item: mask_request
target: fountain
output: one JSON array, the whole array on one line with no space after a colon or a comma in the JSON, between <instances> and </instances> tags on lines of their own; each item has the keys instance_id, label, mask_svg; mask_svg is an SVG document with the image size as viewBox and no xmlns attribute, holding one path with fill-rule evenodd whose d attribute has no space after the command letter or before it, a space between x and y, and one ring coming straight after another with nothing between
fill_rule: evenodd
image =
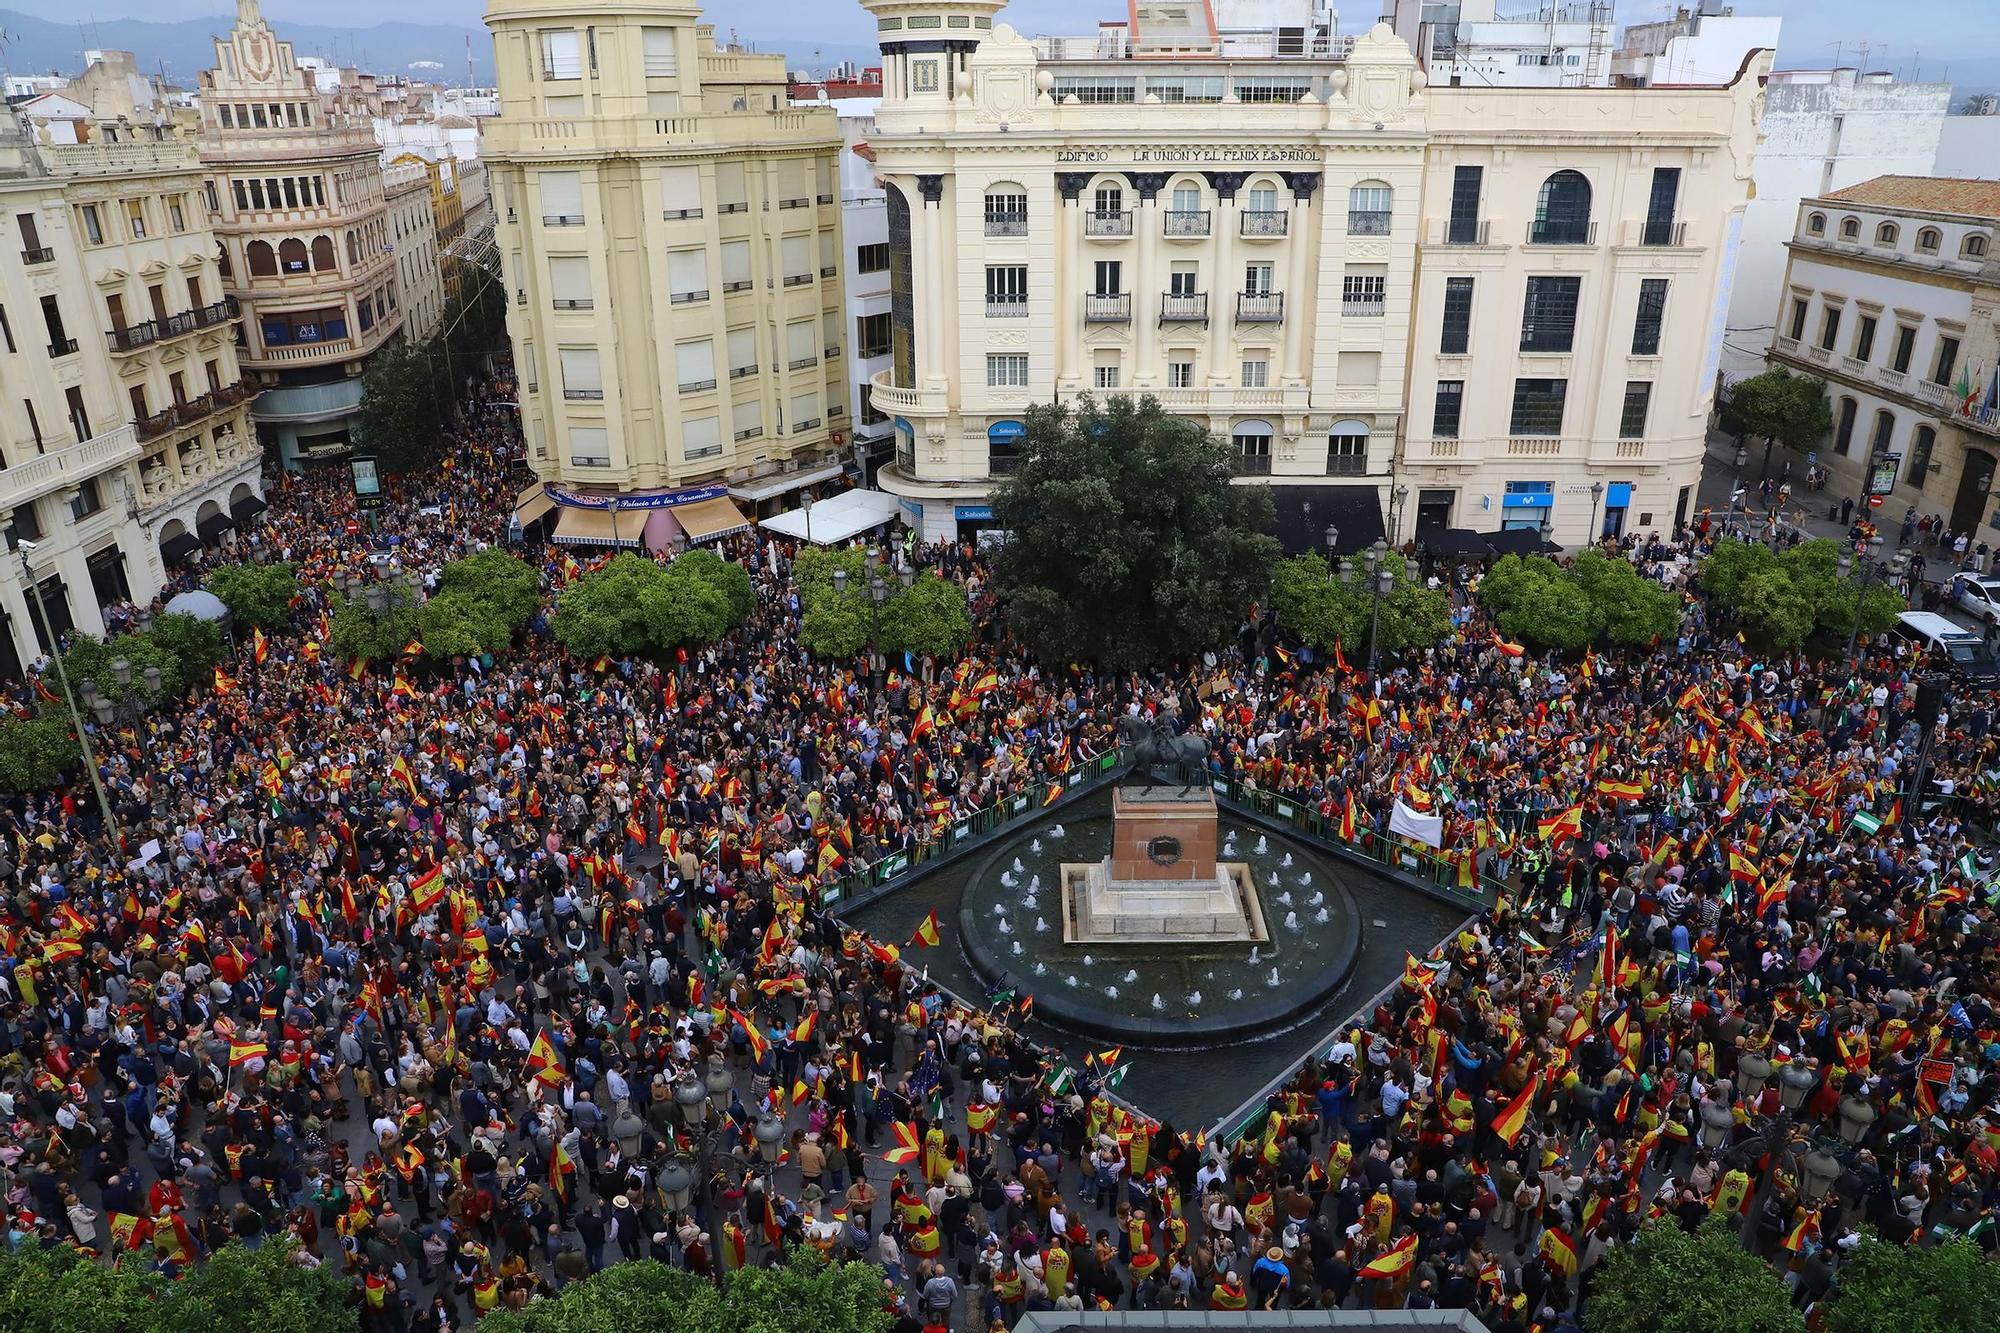
<instances>
[{"instance_id":1,"label":"fountain","mask_svg":"<svg viewBox=\"0 0 2000 1333\"><path fill-rule=\"evenodd\" d=\"M1113 847L1099 862L1065 862L1061 868L1064 903L1064 938L1067 943L1205 942L1267 939L1261 908L1247 866L1216 860L1218 822L1214 797L1209 788L1145 786L1116 788L1113 799Z\"/></svg>"}]
</instances>

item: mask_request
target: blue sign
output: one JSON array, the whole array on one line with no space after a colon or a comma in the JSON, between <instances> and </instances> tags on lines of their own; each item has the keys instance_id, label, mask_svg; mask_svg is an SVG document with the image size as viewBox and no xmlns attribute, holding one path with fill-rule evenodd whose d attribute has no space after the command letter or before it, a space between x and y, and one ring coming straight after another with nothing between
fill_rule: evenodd
<instances>
[{"instance_id":1,"label":"blue sign","mask_svg":"<svg viewBox=\"0 0 2000 1333\"><path fill-rule=\"evenodd\" d=\"M1631 500L1632 485L1628 483L1613 483L1608 486L1605 498L1606 508L1620 508L1629 507Z\"/></svg>"},{"instance_id":2,"label":"blue sign","mask_svg":"<svg viewBox=\"0 0 2000 1333\"><path fill-rule=\"evenodd\" d=\"M676 491L647 494L622 494L616 497L620 510L661 509L722 497L728 494L728 486L718 483ZM557 505L597 510L607 510L613 497L580 493L545 485L545 492Z\"/></svg>"},{"instance_id":3,"label":"blue sign","mask_svg":"<svg viewBox=\"0 0 2000 1333\"><path fill-rule=\"evenodd\" d=\"M1549 508L1552 504L1552 491L1537 491L1535 492L1506 494L1503 498L1503 508Z\"/></svg>"},{"instance_id":4,"label":"blue sign","mask_svg":"<svg viewBox=\"0 0 2000 1333\"><path fill-rule=\"evenodd\" d=\"M912 528L921 529L923 521L923 505L919 502L908 499L902 499L901 504L907 517L906 521Z\"/></svg>"},{"instance_id":5,"label":"blue sign","mask_svg":"<svg viewBox=\"0 0 2000 1333\"><path fill-rule=\"evenodd\" d=\"M993 511L990 505L961 505L955 506L955 518L960 521L990 521L993 517Z\"/></svg>"},{"instance_id":6,"label":"blue sign","mask_svg":"<svg viewBox=\"0 0 2000 1333\"><path fill-rule=\"evenodd\" d=\"M992 423L988 430L989 442L999 444L1013 444L1025 439L1027 432L1023 422L1011 420Z\"/></svg>"}]
</instances>

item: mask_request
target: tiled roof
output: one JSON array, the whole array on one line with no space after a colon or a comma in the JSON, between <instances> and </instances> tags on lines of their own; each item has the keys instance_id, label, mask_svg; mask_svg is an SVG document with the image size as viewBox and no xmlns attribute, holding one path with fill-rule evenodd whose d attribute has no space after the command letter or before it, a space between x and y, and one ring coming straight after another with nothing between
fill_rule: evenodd
<instances>
[{"instance_id":1,"label":"tiled roof","mask_svg":"<svg viewBox=\"0 0 2000 1333\"><path fill-rule=\"evenodd\" d=\"M1995 219L2000 219L2000 180L1894 175L1885 175L1827 194L1824 198L1861 205Z\"/></svg>"}]
</instances>

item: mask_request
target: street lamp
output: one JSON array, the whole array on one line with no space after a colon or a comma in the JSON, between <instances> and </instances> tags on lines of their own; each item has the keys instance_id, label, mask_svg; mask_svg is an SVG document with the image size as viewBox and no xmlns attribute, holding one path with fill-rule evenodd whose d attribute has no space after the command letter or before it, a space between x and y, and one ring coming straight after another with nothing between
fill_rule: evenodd
<instances>
[{"instance_id":1,"label":"street lamp","mask_svg":"<svg viewBox=\"0 0 2000 1333\"><path fill-rule=\"evenodd\" d=\"M1846 646L1846 659L1854 656L1867 591L1878 576L1899 576L1905 562L1900 552L1884 565L1878 556L1884 541L1879 534L1857 544L1859 571L1856 589L1856 607ZM1843 553L1838 559L1836 568L1843 583L1857 564L1857 557Z\"/></svg>"},{"instance_id":2,"label":"street lamp","mask_svg":"<svg viewBox=\"0 0 2000 1333\"><path fill-rule=\"evenodd\" d=\"M733 1076L726 1066L720 1052L712 1052L704 1082L712 1109L719 1114L727 1113L733 1094Z\"/></svg>"},{"instance_id":3,"label":"street lamp","mask_svg":"<svg viewBox=\"0 0 2000 1333\"><path fill-rule=\"evenodd\" d=\"M1598 506L1605 490L1604 484L1601 480L1592 482L1590 489L1591 500L1592 504L1590 526L1587 533L1587 540L1591 545L1600 540L1601 534L1597 525Z\"/></svg>"},{"instance_id":4,"label":"street lamp","mask_svg":"<svg viewBox=\"0 0 2000 1333\"><path fill-rule=\"evenodd\" d=\"M23 581L30 591L44 632L48 634L51 641L50 653L64 700L76 731L79 745L103 819L114 838L119 837L119 827L104 788L93 748L68 678L62 655L47 612L40 586L34 576L29 555L36 547L34 542L18 536L17 530L10 526L9 534L13 536L15 549L20 558Z\"/></svg>"},{"instance_id":5,"label":"street lamp","mask_svg":"<svg viewBox=\"0 0 2000 1333\"><path fill-rule=\"evenodd\" d=\"M1375 574L1373 607L1371 615L1369 670L1371 681L1376 671L1379 649L1379 615L1382 599L1393 589L1394 575L1389 569L1383 568Z\"/></svg>"},{"instance_id":6,"label":"street lamp","mask_svg":"<svg viewBox=\"0 0 2000 1333\"><path fill-rule=\"evenodd\" d=\"M607 507L611 520L613 543L614 548L620 547L618 520L620 508L620 498L614 495L607 501Z\"/></svg>"},{"instance_id":7,"label":"street lamp","mask_svg":"<svg viewBox=\"0 0 2000 1333\"><path fill-rule=\"evenodd\" d=\"M878 649L880 612L888 597L888 589L885 581L878 574L870 579L869 588L871 627L869 645L870 663L874 689L878 697L883 688L884 659Z\"/></svg>"},{"instance_id":8,"label":"street lamp","mask_svg":"<svg viewBox=\"0 0 2000 1333\"><path fill-rule=\"evenodd\" d=\"M1390 522L1390 537L1393 544L1400 544L1400 517L1408 496L1408 486L1399 484L1391 491Z\"/></svg>"}]
</instances>

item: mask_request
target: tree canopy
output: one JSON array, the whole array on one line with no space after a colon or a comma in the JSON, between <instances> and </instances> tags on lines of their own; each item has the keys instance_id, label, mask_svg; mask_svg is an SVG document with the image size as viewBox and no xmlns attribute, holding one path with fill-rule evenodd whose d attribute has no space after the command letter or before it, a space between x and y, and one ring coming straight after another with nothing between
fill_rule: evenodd
<instances>
[{"instance_id":1,"label":"tree canopy","mask_svg":"<svg viewBox=\"0 0 2000 1333\"><path fill-rule=\"evenodd\" d=\"M369 360L362 378L362 392L355 432L359 446L374 455L385 471L407 471L425 464L441 437L443 424L439 396L431 349L400 338L379 349Z\"/></svg>"},{"instance_id":2,"label":"tree canopy","mask_svg":"<svg viewBox=\"0 0 2000 1333\"><path fill-rule=\"evenodd\" d=\"M1813 377L1793 374L1782 367L1775 367L1735 383L1729 390L1724 415L1725 427L1740 434L1756 436L1802 453L1818 444L1832 429L1832 417L1823 382Z\"/></svg>"},{"instance_id":3,"label":"tree canopy","mask_svg":"<svg viewBox=\"0 0 2000 1333\"><path fill-rule=\"evenodd\" d=\"M2000 1307L2000 1264L1989 1259L1972 1240L1958 1239L1926 1248L1894 1246L1872 1238L1864 1240L1839 1269L1836 1286L1826 1310L1825 1333L1971 1333L1992 1328Z\"/></svg>"},{"instance_id":4,"label":"tree canopy","mask_svg":"<svg viewBox=\"0 0 2000 1333\"><path fill-rule=\"evenodd\" d=\"M0 790L15 792L40 791L53 786L79 761L81 753L72 723L63 707L50 705L31 718L0 717ZM0 1318L0 1327L7 1327L4 1318Z\"/></svg>"},{"instance_id":5,"label":"tree canopy","mask_svg":"<svg viewBox=\"0 0 2000 1333\"><path fill-rule=\"evenodd\" d=\"M359 1327L352 1286L332 1268L307 1269L293 1262L288 1244L272 1242L253 1251L236 1244L226 1245L175 1283L137 1263L113 1270L64 1247L45 1250L30 1246L0 1256L0 1326L16 1333L206 1333L225 1328L235 1333L356 1333Z\"/></svg>"},{"instance_id":6,"label":"tree canopy","mask_svg":"<svg viewBox=\"0 0 2000 1333\"><path fill-rule=\"evenodd\" d=\"M298 592L294 566L289 563L279 562L266 564L252 563L226 565L216 569L206 578L205 587L227 606L236 624L270 629L285 623Z\"/></svg>"},{"instance_id":7,"label":"tree canopy","mask_svg":"<svg viewBox=\"0 0 2000 1333\"><path fill-rule=\"evenodd\" d=\"M893 1321L882 1300L882 1269L865 1263L833 1264L800 1250L781 1268L743 1268L730 1276L726 1292L707 1280L650 1260L617 1264L566 1288L556 1299L536 1302L521 1310L498 1310L481 1320L482 1333L736 1333L775 1333L779 1330L811 1330L815 1333L886 1333Z\"/></svg>"},{"instance_id":8,"label":"tree canopy","mask_svg":"<svg viewBox=\"0 0 2000 1333\"><path fill-rule=\"evenodd\" d=\"M1543 556L1504 555L1480 583L1477 596L1504 636L1540 647L1577 650L1601 638L1618 645L1643 646L1678 632L1682 604L1675 594L1639 573L1629 561L1593 549L1582 551L1568 568Z\"/></svg>"},{"instance_id":9,"label":"tree canopy","mask_svg":"<svg viewBox=\"0 0 2000 1333\"><path fill-rule=\"evenodd\" d=\"M812 654L827 658L848 658L862 652L879 620L878 648L885 653L909 653L917 656L950 657L962 651L971 636L971 624L963 587L928 571L918 576L910 588L904 588L894 570L880 570L888 595L878 613L871 611L865 553L861 548L810 548L798 554L793 571L803 610L801 639ZM834 572L845 574L846 591L836 590Z\"/></svg>"},{"instance_id":10,"label":"tree canopy","mask_svg":"<svg viewBox=\"0 0 2000 1333\"><path fill-rule=\"evenodd\" d=\"M1646 1228L1632 1244L1614 1247L1606 1253L1592 1285L1586 1323L1591 1333L1804 1333L1804 1317L1790 1306L1790 1294L1762 1259L1746 1250L1726 1220L1713 1219L1692 1235L1670 1222Z\"/></svg>"},{"instance_id":11,"label":"tree canopy","mask_svg":"<svg viewBox=\"0 0 2000 1333\"><path fill-rule=\"evenodd\" d=\"M1225 640L1267 588L1278 552L1268 488L1233 485L1234 463L1227 449L1195 423L1172 417L1150 396L1137 402L1122 398L1032 407L1026 415L1027 440L1018 468L995 489L995 517L1008 534L997 564L996 587L1005 600L1011 627L1049 663L1094 660L1120 668L1161 663L1215 646Z\"/></svg>"},{"instance_id":12,"label":"tree canopy","mask_svg":"<svg viewBox=\"0 0 2000 1333\"><path fill-rule=\"evenodd\" d=\"M1726 540L1718 543L1704 562L1700 574L1702 587L1722 610L1734 616L1765 645L1777 649L1795 649L1816 632L1829 638L1844 639L1854 625L1857 603L1860 607L1860 632L1875 636L1890 627L1906 606L1900 594L1877 578L1865 588L1853 572L1843 579L1839 571L1840 548L1831 540L1815 538L1776 554L1762 544Z\"/></svg>"},{"instance_id":13,"label":"tree canopy","mask_svg":"<svg viewBox=\"0 0 2000 1333\"><path fill-rule=\"evenodd\" d=\"M1348 580L1330 576L1330 564L1317 551L1279 562L1272 575L1271 602L1277 613L1279 626L1320 651L1330 652L1338 642L1346 652L1366 652L1375 599L1369 576L1358 568ZM1398 654L1436 645L1451 634L1450 602L1443 590L1430 588L1414 576L1402 554L1389 551L1382 564L1392 575L1391 591L1382 599L1378 629L1383 652Z\"/></svg>"},{"instance_id":14,"label":"tree canopy","mask_svg":"<svg viewBox=\"0 0 2000 1333\"><path fill-rule=\"evenodd\" d=\"M715 642L740 622L752 603L740 594L747 592L747 575L739 568L706 552L690 552L664 567L645 557L629 552L618 555L606 566L575 581L560 597L551 624L554 634L572 653L584 658L644 653L663 654L685 645Z\"/></svg>"}]
</instances>

